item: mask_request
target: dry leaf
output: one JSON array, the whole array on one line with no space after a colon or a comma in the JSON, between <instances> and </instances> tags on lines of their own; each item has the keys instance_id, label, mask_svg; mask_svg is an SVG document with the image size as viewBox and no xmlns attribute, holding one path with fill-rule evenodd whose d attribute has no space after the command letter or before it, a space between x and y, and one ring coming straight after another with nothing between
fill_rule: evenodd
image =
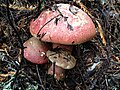
<instances>
[{"instance_id":1,"label":"dry leaf","mask_svg":"<svg viewBox=\"0 0 120 90\"><path fill-rule=\"evenodd\" d=\"M114 55L112 55L111 58L116 62L120 63L120 58Z\"/></svg>"},{"instance_id":2,"label":"dry leaf","mask_svg":"<svg viewBox=\"0 0 120 90\"><path fill-rule=\"evenodd\" d=\"M0 82L4 81L6 78L7 77L11 75L15 75L17 73L15 72L9 72L6 74L0 74Z\"/></svg>"},{"instance_id":3,"label":"dry leaf","mask_svg":"<svg viewBox=\"0 0 120 90\"><path fill-rule=\"evenodd\" d=\"M11 75L15 75L16 72L9 72L6 74L0 74L0 77L6 77Z\"/></svg>"}]
</instances>

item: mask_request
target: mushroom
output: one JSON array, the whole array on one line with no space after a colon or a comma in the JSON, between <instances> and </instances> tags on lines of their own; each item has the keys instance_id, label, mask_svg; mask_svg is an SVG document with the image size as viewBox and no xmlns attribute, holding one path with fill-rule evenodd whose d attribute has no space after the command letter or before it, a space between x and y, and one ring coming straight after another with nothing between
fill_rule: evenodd
<instances>
[{"instance_id":1,"label":"mushroom","mask_svg":"<svg viewBox=\"0 0 120 90\"><path fill-rule=\"evenodd\" d=\"M76 62L76 60L71 54L72 49L72 45L75 45L83 43L90 40L96 35L96 31L95 26L93 22L89 16L83 11L77 7L73 5L60 3L61 4L55 4L49 9L43 10L40 14L36 20L32 20L30 24L30 31L32 35L36 37L42 41L46 42L50 42L53 43L53 51L48 50L47 52L47 56L51 62L55 62L57 66L61 67L65 69L70 69L74 67ZM60 49L57 49L58 48Z\"/></svg>"},{"instance_id":2,"label":"mushroom","mask_svg":"<svg viewBox=\"0 0 120 90\"><path fill-rule=\"evenodd\" d=\"M92 39L96 34L95 26L90 17L83 11L77 7L76 6L72 6L68 4L64 4L60 3L62 4L56 4L51 8L56 8L55 10L47 9L42 11L39 16L36 20L32 20L30 24L30 31L32 35L38 38L42 41L46 42L50 42L58 44L69 45L73 45L80 44ZM70 9L70 7L77 11L75 12L77 13L73 13Z\"/></svg>"},{"instance_id":3,"label":"mushroom","mask_svg":"<svg viewBox=\"0 0 120 90\"><path fill-rule=\"evenodd\" d=\"M47 9L41 12L41 13L37 19L36 20L32 20L30 24L30 31L32 35L38 38L42 41L46 42L50 42L58 44L69 45L74 45L83 43L93 38L96 34L95 26L90 17L83 11L77 7L76 6L72 6L68 4L65 4L61 3L59 4L55 4L51 9Z\"/></svg>"},{"instance_id":4,"label":"mushroom","mask_svg":"<svg viewBox=\"0 0 120 90\"><path fill-rule=\"evenodd\" d=\"M52 66L49 68L48 73L49 74L54 75L54 76L57 80L61 80L66 76L64 75L65 73L64 74L65 70L63 69L71 69L75 66L76 62L76 60L71 54L71 52L67 52L61 49L57 51L52 51L48 50L46 54L46 55L52 63ZM53 68L55 68L55 72L53 72ZM55 67L53 67L54 65L53 64L55 63Z\"/></svg>"},{"instance_id":5,"label":"mushroom","mask_svg":"<svg viewBox=\"0 0 120 90\"><path fill-rule=\"evenodd\" d=\"M36 38L34 37L31 38L25 42L23 43L25 44L23 44L25 48L24 49L24 57L29 61L36 64L43 64L48 62L48 58L46 57L46 53L49 49L49 46L47 44L40 41Z\"/></svg>"}]
</instances>

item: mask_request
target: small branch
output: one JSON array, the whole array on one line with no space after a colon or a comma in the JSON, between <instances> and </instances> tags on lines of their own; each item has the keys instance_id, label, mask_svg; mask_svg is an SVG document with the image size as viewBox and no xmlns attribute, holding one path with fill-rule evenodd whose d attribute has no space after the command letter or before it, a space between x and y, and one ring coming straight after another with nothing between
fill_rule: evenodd
<instances>
[{"instance_id":1,"label":"small branch","mask_svg":"<svg viewBox=\"0 0 120 90\"><path fill-rule=\"evenodd\" d=\"M45 90L45 87L43 86L41 77L39 71L38 65L36 65L37 74L38 74L39 81L41 85L40 85L43 89L44 90Z\"/></svg>"}]
</instances>

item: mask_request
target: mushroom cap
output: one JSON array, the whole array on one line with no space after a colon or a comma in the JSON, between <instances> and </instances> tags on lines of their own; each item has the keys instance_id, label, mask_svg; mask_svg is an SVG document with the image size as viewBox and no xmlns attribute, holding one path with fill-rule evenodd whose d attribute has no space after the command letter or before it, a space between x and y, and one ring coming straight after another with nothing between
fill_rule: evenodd
<instances>
[{"instance_id":1,"label":"mushroom cap","mask_svg":"<svg viewBox=\"0 0 120 90\"><path fill-rule=\"evenodd\" d=\"M66 4L60 3L61 4L56 4L51 7L54 10L48 9L42 11L36 20L32 20L30 24L30 31L33 36L37 37L37 35L41 36L39 37L38 38L42 40L42 41L55 43L62 44L71 45L75 44L79 44L87 41L93 38L96 34L95 26L90 17L83 11L77 7L75 6L71 6L70 4Z\"/></svg>"},{"instance_id":2,"label":"mushroom cap","mask_svg":"<svg viewBox=\"0 0 120 90\"><path fill-rule=\"evenodd\" d=\"M54 63L55 61L55 65L63 68L64 69L72 69L76 64L76 60L70 53L60 49L59 51L56 51L58 52L48 50L46 54L46 55L51 62Z\"/></svg>"},{"instance_id":3,"label":"mushroom cap","mask_svg":"<svg viewBox=\"0 0 120 90\"><path fill-rule=\"evenodd\" d=\"M40 64L47 63L48 62L48 58L46 57L46 53L49 48L48 49L49 46L44 43L39 41L40 40L34 37L33 37L28 40L23 44L25 48L24 49L24 57L29 61L36 64Z\"/></svg>"}]
</instances>

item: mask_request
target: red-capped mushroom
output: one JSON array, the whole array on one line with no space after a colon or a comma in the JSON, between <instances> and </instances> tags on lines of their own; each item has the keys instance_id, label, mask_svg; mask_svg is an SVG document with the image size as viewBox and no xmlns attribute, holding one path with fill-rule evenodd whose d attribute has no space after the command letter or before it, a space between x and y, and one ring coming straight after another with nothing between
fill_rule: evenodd
<instances>
[{"instance_id":1,"label":"red-capped mushroom","mask_svg":"<svg viewBox=\"0 0 120 90\"><path fill-rule=\"evenodd\" d=\"M34 37L33 37L28 40L23 44L25 48L24 49L24 57L29 61L36 64L43 64L48 62L48 58L46 57L46 53L48 49L49 51L49 46L47 44L40 41L36 38Z\"/></svg>"},{"instance_id":2,"label":"red-capped mushroom","mask_svg":"<svg viewBox=\"0 0 120 90\"><path fill-rule=\"evenodd\" d=\"M30 31L32 35L36 37L39 36L38 38L42 39L40 40L42 41L55 43L59 44L68 45L73 45L83 43L93 38L96 34L95 26L90 17L83 11L77 7L76 6L72 6L68 4L57 4L52 7L52 9L56 8L54 10L48 9L41 12L39 16L36 20L32 20L30 24Z\"/></svg>"}]
</instances>

